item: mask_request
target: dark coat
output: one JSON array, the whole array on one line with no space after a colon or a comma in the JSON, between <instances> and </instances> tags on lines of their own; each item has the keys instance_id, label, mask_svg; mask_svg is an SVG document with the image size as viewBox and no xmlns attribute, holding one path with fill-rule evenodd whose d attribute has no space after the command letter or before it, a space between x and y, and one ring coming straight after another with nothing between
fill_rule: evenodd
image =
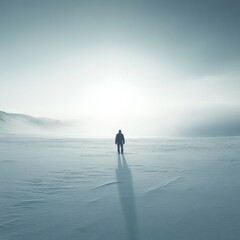
<instances>
[{"instance_id":1,"label":"dark coat","mask_svg":"<svg viewBox=\"0 0 240 240\"><path fill-rule=\"evenodd\" d=\"M118 133L116 136L115 140L115 144L125 144L125 139L123 134L122 133Z\"/></svg>"}]
</instances>

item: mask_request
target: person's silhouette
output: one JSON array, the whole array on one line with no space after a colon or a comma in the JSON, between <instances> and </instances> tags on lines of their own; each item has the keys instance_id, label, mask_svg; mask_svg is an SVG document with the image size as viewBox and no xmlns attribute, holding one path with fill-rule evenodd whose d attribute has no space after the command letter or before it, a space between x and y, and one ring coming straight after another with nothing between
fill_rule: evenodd
<instances>
[{"instance_id":1,"label":"person's silhouette","mask_svg":"<svg viewBox=\"0 0 240 240\"><path fill-rule=\"evenodd\" d=\"M123 153L123 144L125 144L125 140L124 136L121 132L121 130L119 130L118 134L116 136L115 140L115 144L117 144L117 150L119 155L120 153L120 147L121 149L121 153Z\"/></svg>"}]
</instances>

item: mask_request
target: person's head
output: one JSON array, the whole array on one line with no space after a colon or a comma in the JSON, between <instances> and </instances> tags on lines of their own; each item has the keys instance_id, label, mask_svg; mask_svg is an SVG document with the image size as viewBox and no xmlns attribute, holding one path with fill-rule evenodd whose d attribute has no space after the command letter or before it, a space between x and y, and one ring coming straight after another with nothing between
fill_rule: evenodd
<instances>
[{"instance_id":1,"label":"person's head","mask_svg":"<svg viewBox=\"0 0 240 240\"><path fill-rule=\"evenodd\" d=\"M119 133L121 133L121 130L119 130Z\"/></svg>"}]
</instances>

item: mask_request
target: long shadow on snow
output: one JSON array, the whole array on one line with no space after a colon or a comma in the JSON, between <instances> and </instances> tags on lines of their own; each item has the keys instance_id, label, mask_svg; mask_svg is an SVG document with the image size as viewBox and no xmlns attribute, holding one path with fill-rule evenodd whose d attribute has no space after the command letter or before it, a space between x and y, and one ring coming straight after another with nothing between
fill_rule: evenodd
<instances>
[{"instance_id":1,"label":"long shadow on snow","mask_svg":"<svg viewBox=\"0 0 240 240\"><path fill-rule=\"evenodd\" d=\"M127 162L124 155L122 153L122 158L119 154L118 157L118 167L116 170L116 179L118 183L119 196L122 207L123 214L125 221L128 239L131 240L137 240L137 232L136 215L135 200L134 195L132 178L131 171L128 166Z\"/></svg>"}]
</instances>

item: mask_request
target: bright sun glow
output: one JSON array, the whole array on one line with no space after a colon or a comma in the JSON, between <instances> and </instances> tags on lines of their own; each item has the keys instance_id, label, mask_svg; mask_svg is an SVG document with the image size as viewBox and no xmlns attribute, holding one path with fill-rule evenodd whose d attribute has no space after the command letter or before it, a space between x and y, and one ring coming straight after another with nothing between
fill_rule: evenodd
<instances>
[{"instance_id":1,"label":"bright sun glow","mask_svg":"<svg viewBox=\"0 0 240 240\"><path fill-rule=\"evenodd\" d=\"M97 115L101 116L103 114L107 119L111 119L113 120L122 116L128 115L128 116L141 111L143 103L143 96L138 91L136 87L136 89L126 84L120 85L115 84L113 85L109 83L105 85L101 85L92 89L86 94L84 99L85 105L88 109L89 114Z\"/></svg>"},{"instance_id":2,"label":"bright sun glow","mask_svg":"<svg viewBox=\"0 0 240 240\"><path fill-rule=\"evenodd\" d=\"M85 89L83 97L84 108L84 112L90 115L98 116L102 117L103 116L112 121L127 116L135 115L140 113L144 107L144 92L139 85L138 82L144 75L144 65L146 68L146 63L144 63L138 59L134 59L130 54L120 52L110 49L103 51L103 50L93 56L90 55L84 65L85 73L85 78L95 83L90 85Z\"/></svg>"}]
</instances>

